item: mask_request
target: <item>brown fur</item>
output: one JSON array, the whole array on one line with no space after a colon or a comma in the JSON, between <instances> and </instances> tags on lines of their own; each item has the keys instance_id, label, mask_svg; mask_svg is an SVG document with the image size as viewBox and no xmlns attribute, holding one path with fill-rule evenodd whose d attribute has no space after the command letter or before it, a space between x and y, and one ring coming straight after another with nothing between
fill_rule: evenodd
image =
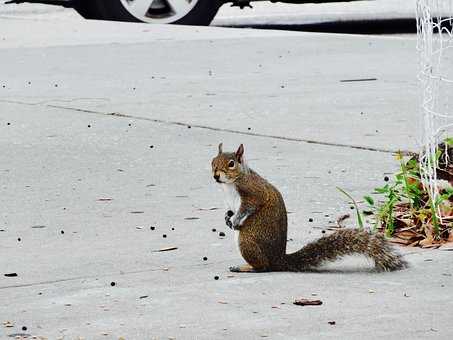
<instances>
[{"instance_id":1,"label":"brown fur","mask_svg":"<svg viewBox=\"0 0 453 340\"><path fill-rule=\"evenodd\" d=\"M382 271L389 271L401 269L407 266L406 262L397 254L393 250L383 236L371 234L365 231L350 229L341 230L310 243L297 252L290 254L286 254L287 231L287 213L283 198L277 189L254 171L247 168L243 161L243 148L242 144L236 153L223 153L220 143L218 155L212 160L212 169L217 181L220 177L233 184L242 199L239 213L244 213L248 216L238 228L239 232L239 247L243 257L250 267L232 267L231 271L251 271L251 267L256 271L304 271L316 269L325 261L333 261L346 255L355 254L363 254L373 259L377 270ZM235 167L229 167L233 159Z\"/></svg>"}]
</instances>

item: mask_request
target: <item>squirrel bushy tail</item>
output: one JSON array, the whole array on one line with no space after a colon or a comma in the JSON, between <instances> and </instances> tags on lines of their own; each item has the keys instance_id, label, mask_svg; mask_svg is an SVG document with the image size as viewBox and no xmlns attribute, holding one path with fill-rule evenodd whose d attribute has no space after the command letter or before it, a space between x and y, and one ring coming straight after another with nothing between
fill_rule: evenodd
<instances>
[{"instance_id":1,"label":"squirrel bushy tail","mask_svg":"<svg viewBox=\"0 0 453 340\"><path fill-rule=\"evenodd\" d=\"M336 260L346 255L361 254L369 257L374 260L377 271L392 271L406 268L407 264L401 256L393 251L391 246L385 239L383 235L377 234L371 234L368 232L355 229L344 229L339 230L332 234L321 238L308 244L298 251L285 256L280 270L285 271L309 271L317 268L324 262Z\"/></svg>"}]
</instances>

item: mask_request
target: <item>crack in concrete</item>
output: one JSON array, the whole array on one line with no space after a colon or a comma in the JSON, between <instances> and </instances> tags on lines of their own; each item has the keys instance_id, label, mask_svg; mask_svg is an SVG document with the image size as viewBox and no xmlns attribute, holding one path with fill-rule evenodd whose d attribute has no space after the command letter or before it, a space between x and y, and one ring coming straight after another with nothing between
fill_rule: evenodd
<instances>
[{"instance_id":1,"label":"crack in concrete","mask_svg":"<svg viewBox=\"0 0 453 340\"><path fill-rule=\"evenodd\" d=\"M105 116L110 116L147 121L168 125L190 127L213 131L230 133L257 137L288 141L327 146L354 149L359 150L394 154L399 153L406 155L411 155L414 153L409 150L398 150L375 147L357 145L353 144L339 143L329 142L304 138L292 137L288 137L276 135L260 133L247 131L243 131L225 128L221 128L199 124L191 124L184 122L173 121L154 118L143 117L120 113L112 112L107 113L105 112L79 108L75 107L41 103L28 103L19 101L5 100L0 100L0 102L31 106L38 105L43 105L47 107L93 114Z\"/></svg>"},{"instance_id":2,"label":"crack in concrete","mask_svg":"<svg viewBox=\"0 0 453 340\"><path fill-rule=\"evenodd\" d=\"M27 102L15 100L11 100L5 99L0 100L0 103L14 104L32 106L40 106L44 105L47 106L52 105L48 103L52 103L58 102L65 103L71 103L79 101L87 100L92 101L100 101L107 102L111 100L107 98L93 97L76 97L78 98L66 99L62 99L54 98L42 101L34 102Z\"/></svg>"},{"instance_id":3,"label":"crack in concrete","mask_svg":"<svg viewBox=\"0 0 453 340\"><path fill-rule=\"evenodd\" d=\"M113 273L97 275L77 276L79 277L64 278L56 280L51 280L36 282L4 286L0 286L0 290L31 287L50 284L66 282L82 280L95 279L111 277L124 276L143 273L164 271L166 270L171 270L180 269L185 267L190 268L199 267L203 267L207 265L203 263L204 264L184 265L176 266L160 268L147 269L131 271L122 271ZM224 264L229 261L216 261L209 264Z\"/></svg>"},{"instance_id":4,"label":"crack in concrete","mask_svg":"<svg viewBox=\"0 0 453 340\"><path fill-rule=\"evenodd\" d=\"M396 154L397 153L401 153L404 155L409 155L413 153L408 150L396 150L374 147L363 146L351 144L337 143L303 138L291 137L259 133L247 131L243 131L225 128L221 128L199 124L192 124L184 122L173 121L153 118L141 117L127 114L111 112L112 113L107 113L99 111L56 105L46 105L49 107L88 113L106 116L111 116L148 121L169 125L181 126L208 130L220 132L224 132L257 137L268 138L287 141L298 142L327 146L346 148L368 151Z\"/></svg>"}]
</instances>

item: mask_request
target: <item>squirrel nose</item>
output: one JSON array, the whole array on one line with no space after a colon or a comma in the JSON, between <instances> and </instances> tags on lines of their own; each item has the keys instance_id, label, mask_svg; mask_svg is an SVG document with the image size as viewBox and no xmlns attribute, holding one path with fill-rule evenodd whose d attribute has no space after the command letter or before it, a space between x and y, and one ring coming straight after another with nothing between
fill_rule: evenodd
<instances>
[{"instance_id":1,"label":"squirrel nose","mask_svg":"<svg viewBox=\"0 0 453 340\"><path fill-rule=\"evenodd\" d=\"M218 182L220 178L220 176L216 174L213 176L216 181Z\"/></svg>"}]
</instances>

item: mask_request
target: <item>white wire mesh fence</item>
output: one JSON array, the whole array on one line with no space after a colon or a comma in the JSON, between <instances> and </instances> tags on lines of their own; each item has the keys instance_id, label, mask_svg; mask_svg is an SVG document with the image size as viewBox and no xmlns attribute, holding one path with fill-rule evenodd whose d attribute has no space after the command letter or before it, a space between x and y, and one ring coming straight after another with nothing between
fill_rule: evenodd
<instances>
[{"instance_id":1,"label":"white wire mesh fence","mask_svg":"<svg viewBox=\"0 0 453 340\"><path fill-rule=\"evenodd\" d=\"M420 156L421 174L424 183L429 192L432 202L436 202L442 182L438 180L438 168L449 164L448 156L452 151L448 152L448 148L453 148L448 142L448 138L453 137L453 7L453 0L417 0L417 21L418 35L417 46L420 56L420 67L419 78L421 86L421 107ZM443 161L439 162L439 151L444 155ZM439 210L438 217L442 218Z\"/></svg>"}]
</instances>

